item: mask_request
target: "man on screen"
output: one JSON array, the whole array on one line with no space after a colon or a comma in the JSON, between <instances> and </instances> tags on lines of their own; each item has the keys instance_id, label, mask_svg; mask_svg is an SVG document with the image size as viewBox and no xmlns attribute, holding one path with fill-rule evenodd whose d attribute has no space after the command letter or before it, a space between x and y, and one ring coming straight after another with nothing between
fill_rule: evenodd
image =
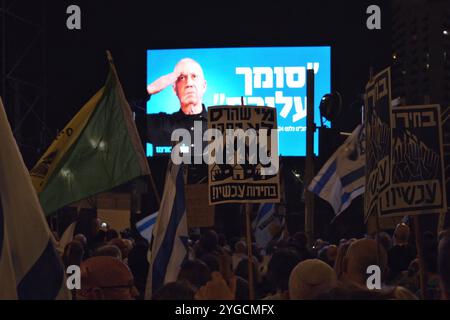
<instances>
[{"instance_id":1,"label":"man on screen","mask_svg":"<svg viewBox=\"0 0 450 320\"><path fill-rule=\"evenodd\" d=\"M148 85L147 90L150 95L156 94L165 88L171 85L180 102L180 110L186 115L193 115L202 113L204 107L201 101L206 90L206 83L201 66L195 61L189 58L184 58L177 63L173 72L163 76L158 79L151 84Z\"/></svg>"},{"instance_id":2,"label":"man on screen","mask_svg":"<svg viewBox=\"0 0 450 320\"><path fill-rule=\"evenodd\" d=\"M183 58L176 65L173 72L163 76L147 86L147 91L150 96L159 92L171 85L180 102L180 110L172 114L160 113L153 115L148 115L148 139L155 142L164 141L165 145L171 145L170 139L172 132L176 129L182 128L190 130L193 135L194 121L202 121L203 131L207 129L207 112L202 100L207 87L202 68L197 62L189 58Z\"/></svg>"},{"instance_id":3,"label":"man on screen","mask_svg":"<svg viewBox=\"0 0 450 320\"><path fill-rule=\"evenodd\" d=\"M203 142L201 148L194 149L194 122L201 122L202 126L202 137L207 127L207 111L202 101L207 86L201 65L191 58L183 58L176 65L173 72L163 76L147 86L147 91L150 96L158 93L171 85L180 103L180 110L172 114L162 113L147 115L147 139L153 144L157 146L170 146L176 144L171 139L172 132L177 129L185 129L189 131L191 135L191 145L189 146L189 153L195 157L202 157L202 153L194 154L195 151L203 151L208 142Z\"/></svg>"}]
</instances>

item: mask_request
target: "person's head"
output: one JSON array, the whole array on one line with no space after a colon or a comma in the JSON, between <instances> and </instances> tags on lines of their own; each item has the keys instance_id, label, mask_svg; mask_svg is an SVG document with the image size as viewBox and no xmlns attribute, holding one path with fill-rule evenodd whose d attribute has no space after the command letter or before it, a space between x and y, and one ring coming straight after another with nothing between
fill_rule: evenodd
<instances>
[{"instance_id":1,"label":"person's head","mask_svg":"<svg viewBox=\"0 0 450 320\"><path fill-rule=\"evenodd\" d=\"M332 267L334 267L335 259L336 261L337 251L337 246L335 245L327 245L321 248L317 255L317 258L325 262L331 266Z\"/></svg>"},{"instance_id":2,"label":"person's head","mask_svg":"<svg viewBox=\"0 0 450 320\"><path fill-rule=\"evenodd\" d=\"M346 242L343 242L339 245L334 265L334 269L337 276L338 280L341 280L343 273L343 267L344 259L346 255L348 249L351 243L348 241L344 241Z\"/></svg>"},{"instance_id":3,"label":"person's head","mask_svg":"<svg viewBox=\"0 0 450 320\"><path fill-rule=\"evenodd\" d=\"M300 248L306 248L308 244L308 240L307 236L305 232L296 232L293 237L293 239Z\"/></svg>"},{"instance_id":4,"label":"person's head","mask_svg":"<svg viewBox=\"0 0 450 320\"><path fill-rule=\"evenodd\" d=\"M450 234L447 233L439 242L438 257L438 270L440 279L440 283L442 295L442 298L446 300L450 300Z\"/></svg>"},{"instance_id":5,"label":"person's head","mask_svg":"<svg viewBox=\"0 0 450 320\"><path fill-rule=\"evenodd\" d=\"M394 233L394 237L395 245L407 245L409 240L410 233L410 229L409 226L404 223L401 223L397 225L395 230Z\"/></svg>"},{"instance_id":6,"label":"person's head","mask_svg":"<svg viewBox=\"0 0 450 320\"><path fill-rule=\"evenodd\" d=\"M73 240L79 241L83 246L84 247L88 246L87 245L87 239L85 235L83 234L78 234L74 236Z\"/></svg>"},{"instance_id":7,"label":"person's head","mask_svg":"<svg viewBox=\"0 0 450 320\"><path fill-rule=\"evenodd\" d=\"M180 102L182 112L186 114L196 114L201 112L202 108L202 99L207 87L202 68L195 60L188 58L184 58L177 63L174 70L179 76L174 85L174 90Z\"/></svg>"},{"instance_id":8,"label":"person's head","mask_svg":"<svg viewBox=\"0 0 450 320\"><path fill-rule=\"evenodd\" d=\"M326 245L324 240L323 240L320 238L319 238L315 240L313 247L315 250L319 251L322 247Z\"/></svg>"},{"instance_id":9,"label":"person's head","mask_svg":"<svg viewBox=\"0 0 450 320\"><path fill-rule=\"evenodd\" d=\"M122 239L123 241L127 247L129 253L134 247L135 245L135 243L133 239L123 238Z\"/></svg>"},{"instance_id":10,"label":"person's head","mask_svg":"<svg viewBox=\"0 0 450 320\"><path fill-rule=\"evenodd\" d=\"M268 264L267 277L274 287L274 288L283 292L288 290L289 277L292 271L296 265L300 262L300 258L298 254L295 250L289 249L281 249L275 252L270 260Z\"/></svg>"},{"instance_id":11,"label":"person's head","mask_svg":"<svg viewBox=\"0 0 450 320\"><path fill-rule=\"evenodd\" d=\"M207 265L202 261L198 259L192 260L186 260L182 263L180 271L178 277L178 281L183 280L188 282L192 286L194 291L196 291L201 287L205 285L211 278L211 273Z\"/></svg>"},{"instance_id":12,"label":"person's head","mask_svg":"<svg viewBox=\"0 0 450 320\"><path fill-rule=\"evenodd\" d=\"M393 300L418 300L417 296L414 295L411 291L404 287L400 286L395 286L397 287L394 287L391 293L392 297L390 298Z\"/></svg>"},{"instance_id":13,"label":"person's head","mask_svg":"<svg viewBox=\"0 0 450 320\"><path fill-rule=\"evenodd\" d=\"M220 271L220 264L218 256L210 253L208 253L199 257L200 260L206 264L210 271L211 272L216 271Z\"/></svg>"},{"instance_id":14,"label":"person's head","mask_svg":"<svg viewBox=\"0 0 450 320\"><path fill-rule=\"evenodd\" d=\"M311 252L314 257L318 257L320 250L327 245L327 242L319 238L320 239L316 239L314 242Z\"/></svg>"},{"instance_id":15,"label":"person's head","mask_svg":"<svg viewBox=\"0 0 450 320\"><path fill-rule=\"evenodd\" d=\"M187 282L183 281L177 281L175 282L171 282L166 284L155 292L152 297L152 300L194 300L195 293L191 287Z\"/></svg>"},{"instance_id":16,"label":"person's head","mask_svg":"<svg viewBox=\"0 0 450 320\"><path fill-rule=\"evenodd\" d=\"M392 240L390 236L387 232L379 232L377 236L377 240L381 242L380 243L385 249L387 251L391 248L392 244Z\"/></svg>"},{"instance_id":17,"label":"person's head","mask_svg":"<svg viewBox=\"0 0 450 320\"><path fill-rule=\"evenodd\" d=\"M339 282L336 288L327 293L319 295L318 300L417 300L417 298L412 292L405 288L400 286L394 286L396 287L388 286L384 287L381 289L370 289Z\"/></svg>"},{"instance_id":18,"label":"person's head","mask_svg":"<svg viewBox=\"0 0 450 320\"><path fill-rule=\"evenodd\" d=\"M64 250L63 259L64 263L66 267L72 265L80 265L83 259L84 251L83 246L79 241L75 240L73 240L65 246Z\"/></svg>"},{"instance_id":19,"label":"person's head","mask_svg":"<svg viewBox=\"0 0 450 320\"><path fill-rule=\"evenodd\" d=\"M213 230L206 230L201 236L199 244L200 246L200 250L203 250L204 253L210 253L217 249L218 249L218 237L217 233Z\"/></svg>"},{"instance_id":20,"label":"person's head","mask_svg":"<svg viewBox=\"0 0 450 320\"><path fill-rule=\"evenodd\" d=\"M120 260L122 260L122 255L120 250L117 246L113 245L104 245L99 247L94 251L93 256L107 256L116 258Z\"/></svg>"},{"instance_id":21,"label":"person's head","mask_svg":"<svg viewBox=\"0 0 450 320\"><path fill-rule=\"evenodd\" d=\"M219 233L218 236L218 242L219 246L224 247L228 245L226 237L223 233Z\"/></svg>"},{"instance_id":22,"label":"person's head","mask_svg":"<svg viewBox=\"0 0 450 320\"><path fill-rule=\"evenodd\" d=\"M106 238L105 237L105 231L103 230L98 230L98 231L94 237L92 239L92 244L94 244L98 245L104 243Z\"/></svg>"},{"instance_id":23,"label":"person's head","mask_svg":"<svg viewBox=\"0 0 450 320\"><path fill-rule=\"evenodd\" d=\"M337 279L334 270L326 263L318 259L307 259L307 260L300 262L292 271L289 278L289 296L291 300L308 300L315 299L320 295L328 292L337 286Z\"/></svg>"},{"instance_id":24,"label":"person's head","mask_svg":"<svg viewBox=\"0 0 450 320\"><path fill-rule=\"evenodd\" d=\"M80 299L97 300L133 300L138 293L133 283L134 279L132 274L128 267L121 261L113 257L103 256L98 256L87 259L80 265L81 273L81 288L77 293L77 297Z\"/></svg>"},{"instance_id":25,"label":"person's head","mask_svg":"<svg viewBox=\"0 0 450 320\"><path fill-rule=\"evenodd\" d=\"M241 259L237 266L235 271L235 275L240 277L246 280L247 281L249 281L249 271L248 266L249 262L248 258L244 258L242 259ZM258 278L259 280L259 273L257 265L256 265L254 259L253 261L252 259L251 264L253 268L253 278L256 283Z\"/></svg>"},{"instance_id":26,"label":"person's head","mask_svg":"<svg viewBox=\"0 0 450 320\"><path fill-rule=\"evenodd\" d=\"M329 245L328 247L327 245L326 255L327 261L330 266L333 267L337 257L337 253L338 249L336 245Z\"/></svg>"},{"instance_id":27,"label":"person's head","mask_svg":"<svg viewBox=\"0 0 450 320\"><path fill-rule=\"evenodd\" d=\"M382 281L385 277L388 270L387 263L387 252L381 244L378 246L376 241L372 239L364 238L355 241L350 244L343 261L343 281L350 282L363 286L366 286L367 274L367 268L371 265L378 265L380 268ZM379 264L377 258L378 250L379 252Z\"/></svg>"},{"instance_id":28,"label":"person's head","mask_svg":"<svg viewBox=\"0 0 450 320\"><path fill-rule=\"evenodd\" d=\"M119 238L119 233L114 229L108 229L105 233L106 242L107 241L109 241L113 239Z\"/></svg>"},{"instance_id":29,"label":"person's head","mask_svg":"<svg viewBox=\"0 0 450 320\"><path fill-rule=\"evenodd\" d=\"M247 246L245 242L241 240L237 242L236 243L234 247L234 252L237 254L247 254Z\"/></svg>"},{"instance_id":30,"label":"person's head","mask_svg":"<svg viewBox=\"0 0 450 320\"><path fill-rule=\"evenodd\" d=\"M124 239L118 238L114 238L108 243L111 245L113 245L119 248L120 250L122 259L126 259L128 257L129 249L127 244Z\"/></svg>"}]
</instances>

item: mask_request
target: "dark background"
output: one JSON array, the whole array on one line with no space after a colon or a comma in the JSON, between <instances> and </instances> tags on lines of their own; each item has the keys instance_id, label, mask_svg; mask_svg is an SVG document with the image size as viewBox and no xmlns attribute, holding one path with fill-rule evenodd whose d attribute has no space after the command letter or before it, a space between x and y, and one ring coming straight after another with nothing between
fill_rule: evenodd
<instances>
[{"instance_id":1,"label":"dark background","mask_svg":"<svg viewBox=\"0 0 450 320\"><path fill-rule=\"evenodd\" d=\"M47 1L47 59L49 106L49 125L61 129L88 98L104 83L107 72L107 65L104 52L107 48L112 52L124 89L129 100L134 100L145 96L146 80L146 48L179 48L245 46L255 46L332 45L332 87L343 95L344 105L348 108L361 94L369 76L369 66L379 70L390 63L390 1L318 1L272 2L268 4L243 1L235 2L192 2L176 3L171 1L157 5L150 1L112 1L93 0L89 1L51 1ZM69 4L79 4L82 14L82 30L69 31L66 27L66 9ZM366 7L377 3L381 8L382 30L367 30L366 25ZM352 130L360 120L358 107L347 113L341 124L347 130Z\"/></svg>"},{"instance_id":2,"label":"dark background","mask_svg":"<svg viewBox=\"0 0 450 320\"><path fill-rule=\"evenodd\" d=\"M343 116L333 123L335 131L322 138L321 154L316 163L317 171L343 139L336 135L338 131L352 131L361 120L361 97L372 66L376 73L390 64L391 1L369 1L363 0L341 1L273 1L269 3L246 1L202 2L198 1L178 2L92 0L88 1L4 0L10 11L42 27L24 24L11 16L2 26L7 60L2 62L9 70L33 42L32 47L14 71L14 76L38 84L41 89L26 86L14 87L6 84L6 93L2 92L12 128L21 127L15 133L27 166L31 168L56 136L57 131L62 129L88 99L104 84L108 71L105 50L111 50L126 95L136 112L146 96L146 48L184 48L258 46L297 46L330 45L332 54L332 90L341 92L344 109ZM319 235L325 232L341 234L363 232L361 199L355 200L344 216L338 218L334 225L329 224L333 214L329 205L316 197L316 228ZM301 228L304 219L300 200L303 186L288 173L288 199L292 204L289 219L296 229ZM381 7L381 30L367 30L367 7L373 3ZM68 30L66 8L73 3L81 7L81 30ZM284 160L287 172L297 170L303 174L303 158L289 158ZM15 104L15 89L24 97L21 109L7 108ZM39 92L44 94L36 100L35 111L29 111L28 105ZM161 179L163 171L153 166L152 170ZM25 114L27 119L21 122Z\"/></svg>"}]
</instances>

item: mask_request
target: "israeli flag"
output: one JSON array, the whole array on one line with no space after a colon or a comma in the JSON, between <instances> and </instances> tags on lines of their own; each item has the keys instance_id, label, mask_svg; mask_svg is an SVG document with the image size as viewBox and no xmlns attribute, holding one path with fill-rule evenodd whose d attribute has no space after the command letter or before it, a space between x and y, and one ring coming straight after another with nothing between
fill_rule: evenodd
<instances>
[{"instance_id":1,"label":"israeli flag","mask_svg":"<svg viewBox=\"0 0 450 320\"><path fill-rule=\"evenodd\" d=\"M252 224L253 229L256 243L259 248L265 249L271 240L278 234L279 234L284 224L284 219L276 215L276 208L274 203L264 203L260 204L257 215Z\"/></svg>"},{"instance_id":2,"label":"israeli flag","mask_svg":"<svg viewBox=\"0 0 450 320\"><path fill-rule=\"evenodd\" d=\"M158 212L156 212L144 218L136 223L136 226L137 230L143 238L145 238L150 244L151 240L153 227L156 222L157 218Z\"/></svg>"},{"instance_id":3,"label":"israeli flag","mask_svg":"<svg viewBox=\"0 0 450 320\"><path fill-rule=\"evenodd\" d=\"M182 167L175 165L170 162L166 176L163 196L155 225L153 229L153 238L151 246L151 252L149 269L145 297L146 299L150 299L155 292L165 284L177 280L181 265L187 254L188 250L188 233L185 200L184 180Z\"/></svg>"},{"instance_id":4,"label":"israeli flag","mask_svg":"<svg viewBox=\"0 0 450 320\"><path fill-rule=\"evenodd\" d=\"M348 207L353 199L364 193L365 187L365 136L364 125L358 125L352 133L325 164L309 185L308 190L314 193L331 204L336 215L338 215Z\"/></svg>"},{"instance_id":5,"label":"israeli flag","mask_svg":"<svg viewBox=\"0 0 450 320\"><path fill-rule=\"evenodd\" d=\"M0 299L34 299L38 300L51 299L70 299L66 288L63 264L55 249L54 240L46 221L30 177L12 133L1 99L0 100L0 238Z\"/></svg>"},{"instance_id":6,"label":"israeli flag","mask_svg":"<svg viewBox=\"0 0 450 320\"><path fill-rule=\"evenodd\" d=\"M61 257L64 253L64 250L67 245L68 244L73 240L74 236L75 229L78 221L74 221L68 226L62 235L57 246L57 250Z\"/></svg>"}]
</instances>

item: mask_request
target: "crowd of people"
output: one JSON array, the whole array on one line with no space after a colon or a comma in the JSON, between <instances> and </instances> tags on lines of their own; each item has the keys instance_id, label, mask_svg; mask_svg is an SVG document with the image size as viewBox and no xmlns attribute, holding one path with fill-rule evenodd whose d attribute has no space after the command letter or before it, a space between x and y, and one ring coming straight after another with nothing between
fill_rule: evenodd
<instances>
[{"instance_id":1,"label":"crowd of people","mask_svg":"<svg viewBox=\"0 0 450 320\"><path fill-rule=\"evenodd\" d=\"M441 232L436 238L432 232L424 232L422 241L421 260L411 235L408 224L400 223L391 236L387 231L371 237L344 239L334 244L318 238L310 246L305 233L301 232L278 239L265 248L259 248L254 242L252 246L253 255L249 264L245 238L229 239L211 229L202 230L201 234L191 234L189 241L189 252L180 269L177 280L157 289L150 297L155 300L225 299L248 300L251 284L254 299L273 300L339 300L422 299L429 300L450 299L450 230ZM72 291L73 299L144 299L149 266L148 257L148 242L142 238L134 239L127 233L120 233L113 229L103 230L96 228L91 235L76 234L71 242L66 245L62 257L65 265L79 265L81 272L81 289ZM379 266L381 288L368 288L369 266ZM253 274L249 282L249 265L253 267Z\"/></svg>"}]
</instances>

